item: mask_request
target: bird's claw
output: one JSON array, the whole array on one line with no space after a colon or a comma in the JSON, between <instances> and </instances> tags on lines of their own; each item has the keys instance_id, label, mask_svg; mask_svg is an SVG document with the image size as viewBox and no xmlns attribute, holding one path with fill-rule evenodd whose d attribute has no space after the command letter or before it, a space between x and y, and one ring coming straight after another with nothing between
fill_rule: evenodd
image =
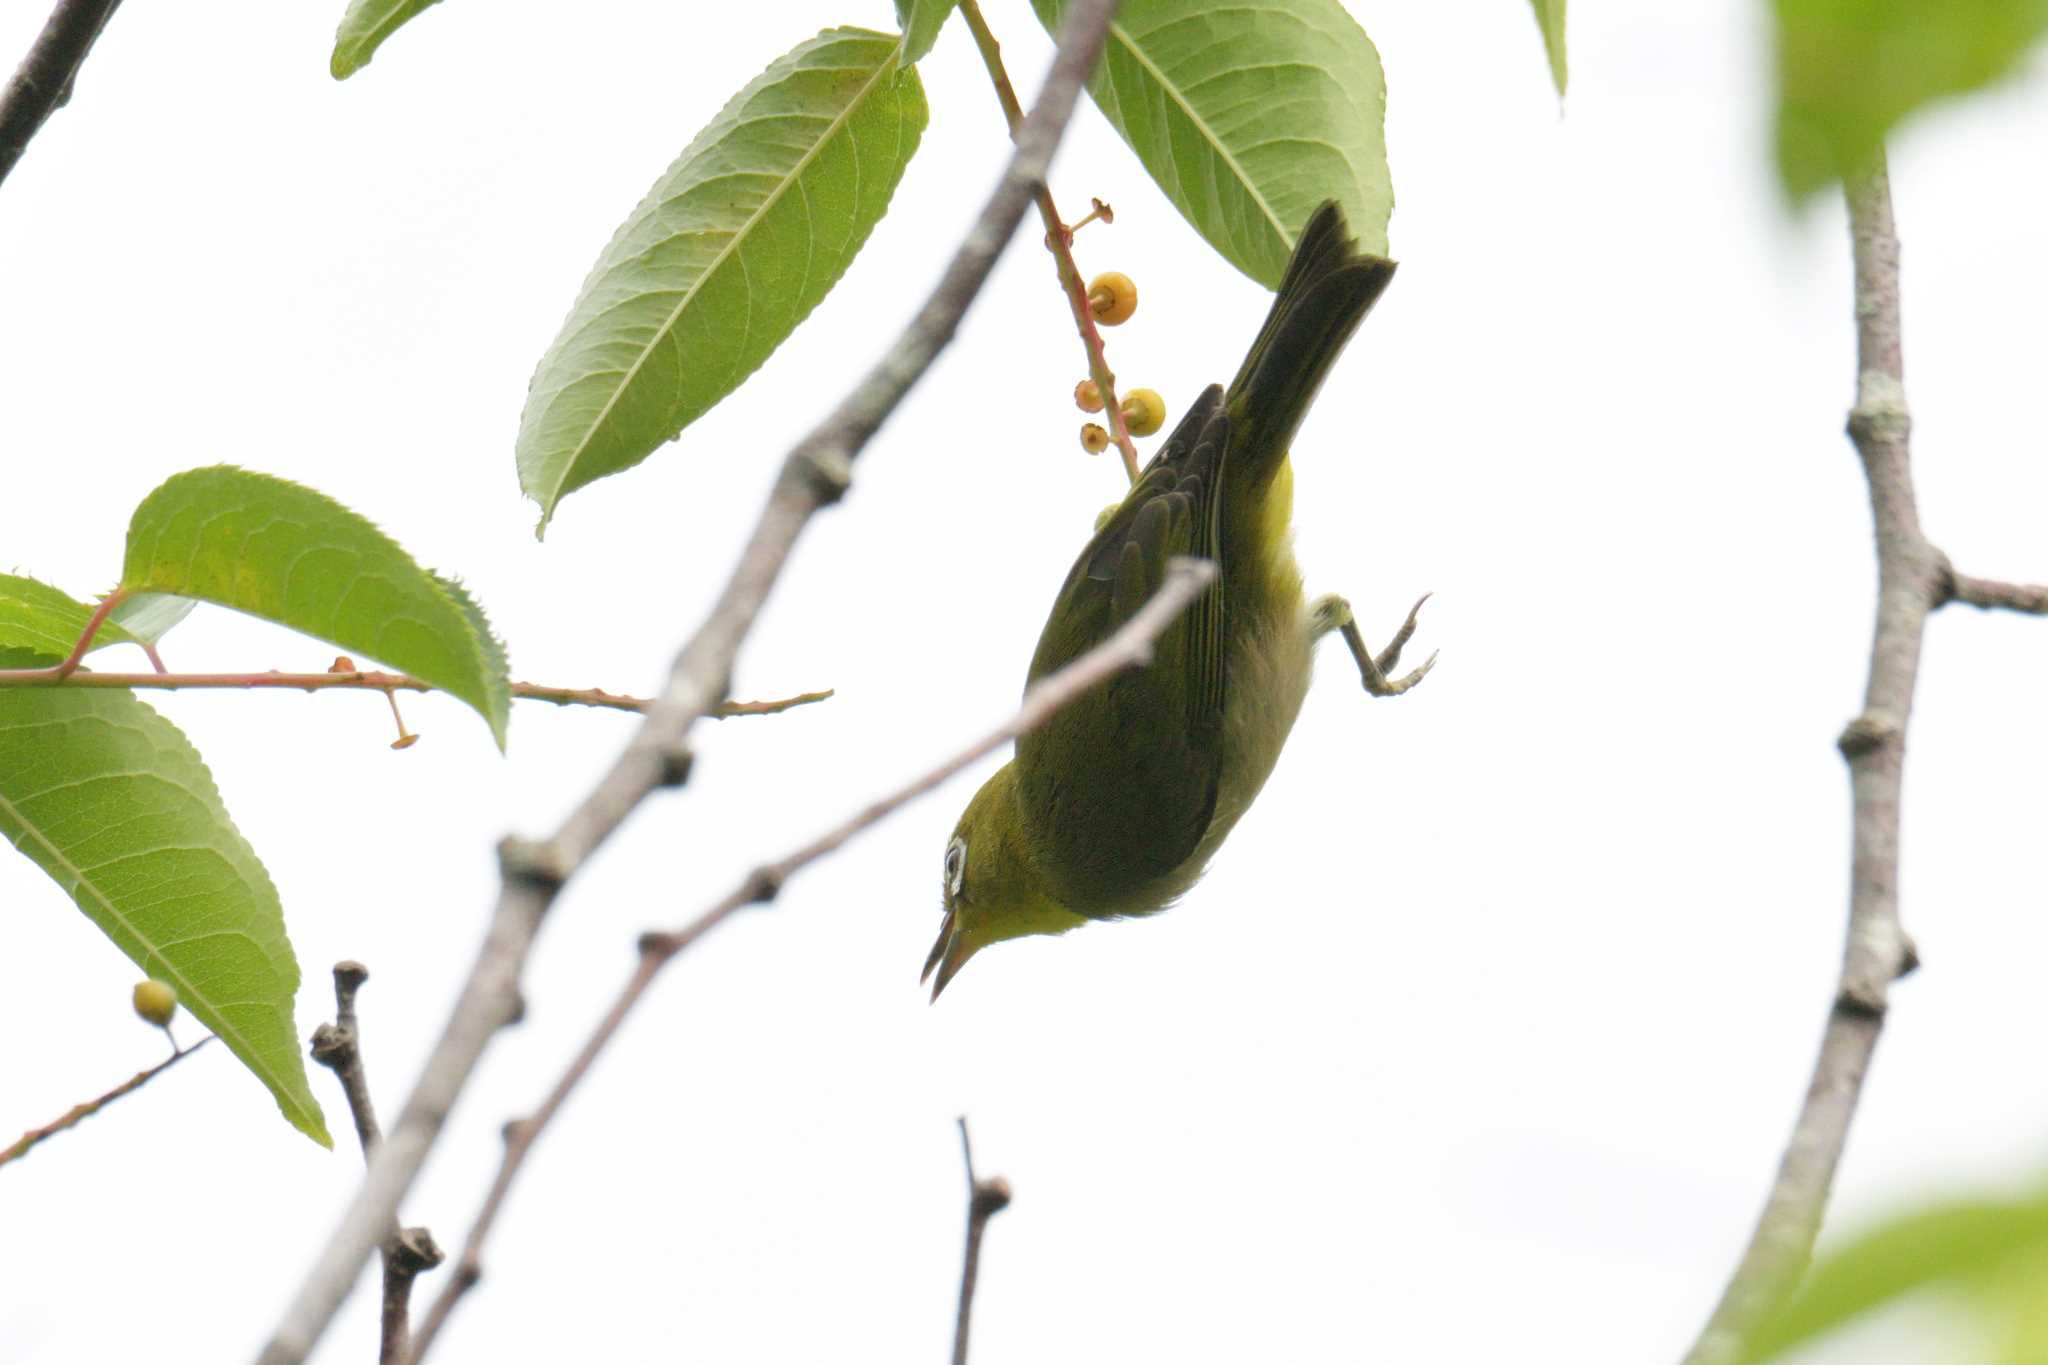
<instances>
[{"instance_id":1,"label":"bird's claw","mask_svg":"<svg viewBox=\"0 0 2048 1365\"><path fill-rule=\"evenodd\" d=\"M1429 673L1438 657L1434 652L1424 664L1398 679L1390 677L1416 627L1419 611L1431 594L1425 593L1414 605L1388 645L1376 656L1366 645L1347 600L1334 594L1318 599L1313 608L1317 637L1333 629L1340 631L1359 669L1364 691L1375 697L1391 697L1407 692Z\"/></svg>"}]
</instances>

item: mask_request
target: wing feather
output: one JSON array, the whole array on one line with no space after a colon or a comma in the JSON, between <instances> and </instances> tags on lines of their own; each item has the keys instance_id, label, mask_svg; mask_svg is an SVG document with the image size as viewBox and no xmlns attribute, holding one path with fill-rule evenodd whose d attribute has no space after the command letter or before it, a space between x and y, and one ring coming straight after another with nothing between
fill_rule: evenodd
<instances>
[{"instance_id":1,"label":"wing feather","mask_svg":"<svg viewBox=\"0 0 2048 1365\"><path fill-rule=\"evenodd\" d=\"M1160 637L1151 667L1118 678L1067 708L1018 744L1019 792L1042 842L1041 865L1064 870L1061 901L1082 914L1117 914L1126 893L1179 867L1197 848L1213 815L1221 768L1225 681L1223 592L1213 589ZM1029 673L1034 682L1109 637L1156 592L1175 555L1222 561L1220 490L1232 426L1214 385L1198 399L1115 513L1077 557L1044 630Z\"/></svg>"}]
</instances>

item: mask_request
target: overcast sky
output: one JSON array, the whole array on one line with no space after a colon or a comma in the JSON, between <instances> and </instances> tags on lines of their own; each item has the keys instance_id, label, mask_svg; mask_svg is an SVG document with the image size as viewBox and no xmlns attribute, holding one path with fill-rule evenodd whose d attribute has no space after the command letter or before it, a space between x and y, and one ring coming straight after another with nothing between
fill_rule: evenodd
<instances>
[{"instance_id":1,"label":"overcast sky","mask_svg":"<svg viewBox=\"0 0 2048 1365\"><path fill-rule=\"evenodd\" d=\"M1767 173L1769 61L1759 3L1574 4L1571 96L1560 113L1526 7L1352 3L1387 65L1398 279L1354 342L1297 443L1299 553L1313 590L1346 592L1374 639L1432 589L1417 643L1443 658L1412 696L1372 702L1333 651L1268 791L1189 899L1166 916L992 948L931 1008L915 981L935 930L943 841L980 772L915 806L677 963L536 1154L442 1353L452 1360L941 1361L949 1343L965 1197L953 1116L1017 1196L990 1232L975 1330L976 1362L1674 1360L1715 1299L1774 1168L1832 992L1846 902L1848 784L1832 740L1861 700L1874 580L1864 488L1841 427L1854 381L1846 235L1835 203L1788 216ZM454 2L431 10L345 85L325 74L338 3L124 7L62 109L0 191L0 562L84 596L112 585L131 507L171 472L224 460L308 483L354 507L480 596L525 680L647 692L716 589L785 450L912 310L1004 155L1000 116L957 19L923 67L934 120L886 218L838 290L746 386L641 468L570 497L541 545L511 465L525 383L609 232L728 95L822 25L890 25L888 0L746 6ZM1075 444L1080 356L1045 256L1021 233L949 353L862 458L852 496L815 523L737 669L741 697L838 688L825 706L705 728L693 784L647 805L561 901L528 977L526 1025L499 1041L405 1214L456 1247L498 1157L498 1126L532 1106L631 966L635 933L690 916L744 873L990 726L1012 705L1052 591L1122 474ZM380 1104L394 1113L481 933L500 834L549 830L630 733L627 717L521 705L502 760L475 715L440 697L404 703L422 743L399 754L376 696L164 696L278 883L304 972L300 1033L330 1014L329 964L363 959L365 1048ZM2048 1166L2048 1079L2040 1064L2048 626L1954 609L1933 621L1908 761L1903 906L1926 968L1900 988L1837 1190L1837 1230L1950 1190L2015 1188ZM314 1075L338 1149L309 1144L217 1049L0 1174L0 1361L220 1362L252 1355L354 1187L360 1164L335 1087ZM1921 120L1893 151L1922 518L1965 573L2046 578L2040 167L2048 89L2040 80ZM137 973L26 860L0 861L0 1138L48 1120L161 1054L125 1003ZM1110 199L1118 221L1080 238L1081 268L1134 275L1144 304L1110 340L1114 368L1180 407L1237 367L1266 295L1207 252L1089 108L1053 172L1063 205ZM322 668L333 649L209 609L167 642L174 668ZM1886 1364L1958 1358L1918 1311L1825 1358ZM1017 0L987 6L1028 93L1051 49ZM318 1360L372 1359L375 1296L358 1293ZM0 7L0 64L27 49L45 6Z\"/></svg>"}]
</instances>

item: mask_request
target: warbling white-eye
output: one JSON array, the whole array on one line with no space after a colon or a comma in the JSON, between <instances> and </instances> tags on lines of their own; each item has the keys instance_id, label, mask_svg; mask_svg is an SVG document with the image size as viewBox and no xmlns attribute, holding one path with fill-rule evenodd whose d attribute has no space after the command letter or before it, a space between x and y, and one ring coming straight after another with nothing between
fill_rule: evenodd
<instances>
[{"instance_id":1,"label":"warbling white-eye","mask_svg":"<svg viewBox=\"0 0 2048 1365\"><path fill-rule=\"evenodd\" d=\"M1387 678L1415 624L1414 611L1380 658L1366 650L1344 598L1328 595L1308 604L1291 547L1293 476L1287 448L1341 350L1394 274L1394 262L1359 252L1335 203L1324 203L1304 226L1266 321L1228 390L1210 385L1078 557L1058 594L1030 665L1026 684L1053 672L1110 635L1156 591L1171 556L1203 557L1220 566L1220 579L1157 642L1153 663L1096 687L1018 741L1016 755L972 797L945 850L942 929L924 967L936 998L973 954L993 942L1031 934L1059 934L1092 920L1150 914L1187 893L1270 775L1305 699L1316 642L1341 630L1370 693L1391 696L1412 687L1435 660L1396 682Z\"/></svg>"}]
</instances>

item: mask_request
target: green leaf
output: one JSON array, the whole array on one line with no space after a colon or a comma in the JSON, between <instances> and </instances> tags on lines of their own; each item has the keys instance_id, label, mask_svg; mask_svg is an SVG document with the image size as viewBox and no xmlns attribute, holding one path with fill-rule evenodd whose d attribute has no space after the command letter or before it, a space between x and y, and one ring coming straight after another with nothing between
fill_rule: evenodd
<instances>
[{"instance_id":1,"label":"green leaf","mask_svg":"<svg viewBox=\"0 0 2048 1365\"><path fill-rule=\"evenodd\" d=\"M899 64L906 68L914 65L930 52L945 20L956 7L958 0L894 0L902 37L902 46Z\"/></svg>"},{"instance_id":2,"label":"green leaf","mask_svg":"<svg viewBox=\"0 0 2048 1365\"><path fill-rule=\"evenodd\" d=\"M1565 42L1566 0L1530 0L1542 36L1555 88L1561 99L1565 95L1568 75Z\"/></svg>"},{"instance_id":3,"label":"green leaf","mask_svg":"<svg viewBox=\"0 0 2048 1365\"><path fill-rule=\"evenodd\" d=\"M727 395L761 364L831 290L882 215L927 123L926 99L914 71L898 66L898 36L835 28L799 45L733 98L660 178L603 251L532 380L515 449L522 488L542 506L542 528L567 492L636 464Z\"/></svg>"},{"instance_id":4,"label":"green leaf","mask_svg":"<svg viewBox=\"0 0 2048 1365\"><path fill-rule=\"evenodd\" d=\"M484 716L502 750L509 709L509 687L502 648L464 588L418 566L399 546L364 518L326 496L284 480L222 465L175 475L142 501L131 520L122 586L132 591L165 592L225 605L276 622L404 671L466 702Z\"/></svg>"},{"instance_id":5,"label":"green leaf","mask_svg":"<svg viewBox=\"0 0 2048 1365\"><path fill-rule=\"evenodd\" d=\"M1745 1362L1769 1361L1821 1334L1909 1292L1940 1282L1978 1285L2014 1256L2048 1248L2048 1197L2016 1201L1961 1201L1900 1216L1859 1235L1816 1265L1799 1294L1751 1341Z\"/></svg>"},{"instance_id":6,"label":"green leaf","mask_svg":"<svg viewBox=\"0 0 2048 1365\"><path fill-rule=\"evenodd\" d=\"M1277 287L1298 232L1322 200L1335 198L1363 249L1385 255L1393 198L1384 142L1385 85L1378 55L1367 35L1335 0L1124 0L1089 88L1096 102L1184 218L1229 262L1268 287ZM1068 0L1032 0L1042 23L1055 33Z\"/></svg>"},{"instance_id":7,"label":"green leaf","mask_svg":"<svg viewBox=\"0 0 2048 1365\"><path fill-rule=\"evenodd\" d=\"M2003 1309L2004 1339L1994 1359L2000 1365L2038 1365L2048 1358L2048 1239L2044 1239L2009 1261L1994 1281L1986 1286L1987 1310Z\"/></svg>"},{"instance_id":8,"label":"green leaf","mask_svg":"<svg viewBox=\"0 0 2048 1365\"><path fill-rule=\"evenodd\" d=\"M331 75L338 80L345 79L370 62L379 46L401 26L439 0L351 0L338 29L330 64Z\"/></svg>"},{"instance_id":9,"label":"green leaf","mask_svg":"<svg viewBox=\"0 0 2048 1365\"><path fill-rule=\"evenodd\" d=\"M69 656L94 609L41 582L16 575L0 574L0 650L26 650L45 657L50 664ZM109 620L95 634L92 649L120 643L137 643L135 636Z\"/></svg>"},{"instance_id":10,"label":"green leaf","mask_svg":"<svg viewBox=\"0 0 2048 1365\"><path fill-rule=\"evenodd\" d=\"M54 879L98 928L148 976L173 984L182 1003L264 1083L290 1123L318 1142L332 1146L320 1109L308 1086L292 1011L300 974L285 932L276 891L258 858L231 822L203 761L178 729L127 691L13 687L0 690L0 833ZM20 651L8 651L12 665L28 661Z\"/></svg>"},{"instance_id":11,"label":"green leaf","mask_svg":"<svg viewBox=\"0 0 2048 1365\"><path fill-rule=\"evenodd\" d=\"M1935 101L1983 87L2012 72L2025 52L2048 28L2048 0L1775 0L1779 83L1776 140L1777 169L1784 188L1798 202L1867 162L1879 150L1886 135L1909 115Z\"/></svg>"},{"instance_id":12,"label":"green leaf","mask_svg":"<svg viewBox=\"0 0 2048 1365\"><path fill-rule=\"evenodd\" d=\"M110 618L139 639L155 645L174 627L185 619L198 604L192 599L165 594L151 593L128 597L116 606Z\"/></svg>"}]
</instances>

